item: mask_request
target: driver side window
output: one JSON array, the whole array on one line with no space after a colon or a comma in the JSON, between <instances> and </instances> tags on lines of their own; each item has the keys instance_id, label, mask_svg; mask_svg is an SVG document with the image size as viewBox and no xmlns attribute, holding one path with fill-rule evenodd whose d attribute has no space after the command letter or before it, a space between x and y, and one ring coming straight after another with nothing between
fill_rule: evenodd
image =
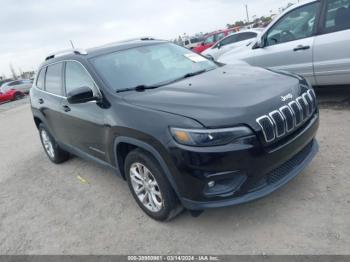
<instances>
[{"instance_id":1,"label":"driver side window","mask_svg":"<svg viewBox=\"0 0 350 262\"><path fill-rule=\"evenodd\" d=\"M306 5L293 10L280 19L276 24L272 26L267 35L266 40L266 46L269 46L278 44L310 37L314 34L314 32L316 17L319 7L319 2Z\"/></svg>"},{"instance_id":2,"label":"driver side window","mask_svg":"<svg viewBox=\"0 0 350 262\"><path fill-rule=\"evenodd\" d=\"M86 71L80 64L76 62L69 61L67 62L66 63L65 78L65 82L66 94L67 94L75 89L82 87L89 87L93 92L95 96L96 94L96 89L93 81L90 76Z\"/></svg>"}]
</instances>

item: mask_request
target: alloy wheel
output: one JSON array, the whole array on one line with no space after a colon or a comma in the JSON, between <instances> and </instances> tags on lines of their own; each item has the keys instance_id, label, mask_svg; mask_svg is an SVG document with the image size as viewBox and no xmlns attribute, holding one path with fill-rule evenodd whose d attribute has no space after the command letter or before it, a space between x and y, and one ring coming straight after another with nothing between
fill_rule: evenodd
<instances>
[{"instance_id":1,"label":"alloy wheel","mask_svg":"<svg viewBox=\"0 0 350 262\"><path fill-rule=\"evenodd\" d=\"M48 155L52 158L56 157L55 156L53 145L49 135L48 134L45 130L41 130L41 136L44 147Z\"/></svg>"},{"instance_id":2,"label":"alloy wheel","mask_svg":"<svg viewBox=\"0 0 350 262\"><path fill-rule=\"evenodd\" d=\"M163 205L163 200L161 192L158 184L155 178L149 169L144 165L140 163L133 163L130 168L130 178L133 190L142 204L149 210L152 212L158 212L162 209Z\"/></svg>"}]
</instances>

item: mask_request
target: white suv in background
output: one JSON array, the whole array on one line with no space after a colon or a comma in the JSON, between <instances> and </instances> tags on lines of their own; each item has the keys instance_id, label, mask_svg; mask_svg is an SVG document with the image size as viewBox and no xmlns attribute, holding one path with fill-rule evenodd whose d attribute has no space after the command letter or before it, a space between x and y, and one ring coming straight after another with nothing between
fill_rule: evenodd
<instances>
[{"instance_id":1,"label":"white suv in background","mask_svg":"<svg viewBox=\"0 0 350 262\"><path fill-rule=\"evenodd\" d=\"M237 59L242 60L252 65L268 68L284 70L300 74L307 78L312 85L346 85L350 83L350 0L313 0L294 5L284 12L267 27L254 43L242 49L238 52L232 51L227 53L220 57L219 61L225 63L234 63Z\"/></svg>"},{"instance_id":2,"label":"white suv in background","mask_svg":"<svg viewBox=\"0 0 350 262\"><path fill-rule=\"evenodd\" d=\"M30 89L31 88L33 84L33 80L25 79L23 80L17 80L9 82L6 83L1 86L0 91L4 93L12 89L23 92L24 93L29 93Z\"/></svg>"},{"instance_id":3,"label":"white suv in background","mask_svg":"<svg viewBox=\"0 0 350 262\"><path fill-rule=\"evenodd\" d=\"M202 52L202 56L203 55L211 59L215 59L216 60L222 55L229 51L242 46L247 45L256 39L256 37L264 30L261 28L257 28L255 29L251 29L231 34L217 42L216 44Z\"/></svg>"}]
</instances>

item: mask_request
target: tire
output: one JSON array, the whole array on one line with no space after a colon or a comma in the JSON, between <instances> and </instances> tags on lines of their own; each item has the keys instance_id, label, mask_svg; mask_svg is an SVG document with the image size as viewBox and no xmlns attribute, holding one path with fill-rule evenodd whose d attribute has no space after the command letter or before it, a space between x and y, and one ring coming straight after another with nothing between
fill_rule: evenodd
<instances>
[{"instance_id":1,"label":"tire","mask_svg":"<svg viewBox=\"0 0 350 262\"><path fill-rule=\"evenodd\" d=\"M42 145L45 152L48 157L53 163L57 164L62 163L68 160L70 155L69 154L69 153L60 148L53 137L49 132L45 125L41 123L39 126L39 134Z\"/></svg>"},{"instance_id":2,"label":"tire","mask_svg":"<svg viewBox=\"0 0 350 262\"><path fill-rule=\"evenodd\" d=\"M14 94L14 99L13 97L14 102L16 100L22 99L23 98L23 94L22 94L18 92Z\"/></svg>"},{"instance_id":3,"label":"tire","mask_svg":"<svg viewBox=\"0 0 350 262\"><path fill-rule=\"evenodd\" d=\"M173 189L165 176L163 171L158 162L148 153L140 149L135 149L128 154L125 160L125 167L124 167L126 179L131 192L138 205L147 215L156 220L161 221L171 220L183 210ZM141 201L142 195L144 195L144 202ZM139 186L139 193L136 192ZM137 172L139 176L134 176ZM137 177L142 177L143 172L143 178L141 179ZM149 182L147 184L147 178Z\"/></svg>"}]
</instances>

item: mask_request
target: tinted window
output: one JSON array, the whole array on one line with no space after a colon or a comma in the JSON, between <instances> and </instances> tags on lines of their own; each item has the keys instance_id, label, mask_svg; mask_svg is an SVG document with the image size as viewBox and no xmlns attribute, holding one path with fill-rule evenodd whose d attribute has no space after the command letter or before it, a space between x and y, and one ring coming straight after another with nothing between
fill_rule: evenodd
<instances>
[{"instance_id":1,"label":"tinted window","mask_svg":"<svg viewBox=\"0 0 350 262\"><path fill-rule=\"evenodd\" d=\"M191 43L197 43L201 41L201 39L199 38L192 38L191 41Z\"/></svg>"},{"instance_id":2,"label":"tinted window","mask_svg":"<svg viewBox=\"0 0 350 262\"><path fill-rule=\"evenodd\" d=\"M267 35L267 45L273 45L287 42L309 37L313 35L314 31L315 21L316 15L318 11L319 6L319 2L311 4L309 4L295 9L288 13L279 20L276 24L272 26Z\"/></svg>"},{"instance_id":3,"label":"tinted window","mask_svg":"<svg viewBox=\"0 0 350 262\"><path fill-rule=\"evenodd\" d=\"M58 63L47 67L46 77L45 84L45 90L50 93L58 95L62 95L62 77L61 79L62 73L62 63Z\"/></svg>"},{"instance_id":4,"label":"tinted window","mask_svg":"<svg viewBox=\"0 0 350 262\"><path fill-rule=\"evenodd\" d=\"M220 46L223 46L234 43L238 41L238 35L236 34L234 35L232 35L224 39L220 42Z\"/></svg>"},{"instance_id":5,"label":"tinted window","mask_svg":"<svg viewBox=\"0 0 350 262\"><path fill-rule=\"evenodd\" d=\"M328 32L334 32L343 30L350 29L350 0L332 0L327 2L327 7L325 25L325 31Z\"/></svg>"},{"instance_id":6,"label":"tinted window","mask_svg":"<svg viewBox=\"0 0 350 262\"><path fill-rule=\"evenodd\" d=\"M89 74L86 71L79 63L75 62L67 62L66 65L65 81L66 93L68 94L75 89L82 87L88 87L93 90L95 89L94 87L94 83L91 78Z\"/></svg>"},{"instance_id":7,"label":"tinted window","mask_svg":"<svg viewBox=\"0 0 350 262\"><path fill-rule=\"evenodd\" d=\"M43 68L39 73L38 77L37 78L36 87L42 90L44 90L45 74L46 68Z\"/></svg>"},{"instance_id":8,"label":"tinted window","mask_svg":"<svg viewBox=\"0 0 350 262\"><path fill-rule=\"evenodd\" d=\"M10 86L14 86L20 84L20 81L15 81L9 84L7 85Z\"/></svg>"},{"instance_id":9,"label":"tinted window","mask_svg":"<svg viewBox=\"0 0 350 262\"><path fill-rule=\"evenodd\" d=\"M239 41L242 41L254 38L257 36L257 33L251 32L247 32L239 34Z\"/></svg>"}]
</instances>

